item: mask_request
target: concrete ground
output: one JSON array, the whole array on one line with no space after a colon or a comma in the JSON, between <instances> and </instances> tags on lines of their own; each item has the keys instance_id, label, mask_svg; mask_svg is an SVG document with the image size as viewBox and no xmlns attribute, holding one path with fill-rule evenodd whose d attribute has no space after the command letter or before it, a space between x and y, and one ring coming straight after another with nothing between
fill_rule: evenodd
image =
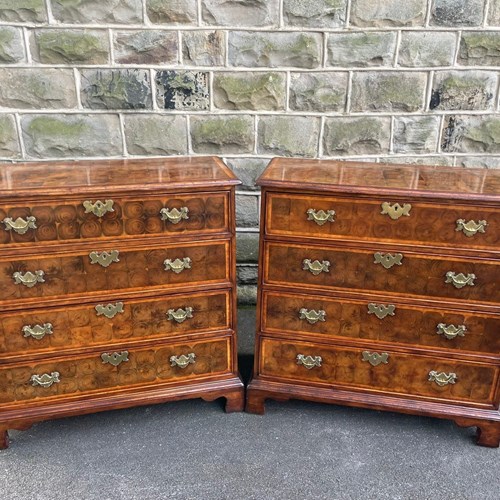
<instances>
[{"instance_id":1,"label":"concrete ground","mask_svg":"<svg viewBox=\"0 0 500 500\"><path fill-rule=\"evenodd\" d=\"M284 403L268 402L265 417L242 413L224 414L221 403L192 400L97 414L40 423L25 432L11 432L11 449L0 452L0 500L137 499L359 499L500 499L500 450L479 447L473 444L474 429L460 429L449 421L296 401ZM246 376L250 370L255 312L244 308L240 313L240 346L242 371Z\"/></svg>"}]
</instances>

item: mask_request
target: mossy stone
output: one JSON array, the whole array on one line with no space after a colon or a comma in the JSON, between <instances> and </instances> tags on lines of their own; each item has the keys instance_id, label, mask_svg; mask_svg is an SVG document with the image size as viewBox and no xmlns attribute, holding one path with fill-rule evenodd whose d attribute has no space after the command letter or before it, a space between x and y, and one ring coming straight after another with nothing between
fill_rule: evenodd
<instances>
[{"instance_id":1,"label":"mossy stone","mask_svg":"<svg viewBox=\"0 0 500 500\"><path fill-rule=\"evenodd\" d=\"M47 14L44 0L0 0L0 20L8 22L47 22Z\"/></svg>"},{"instance_id":2,"label":"mossy stone","mask_svg":"<svg viewBox=\"0 0 500 500\"><path fill-rule=\"evenodd\" d=\"M22 61L25 57L24 52L24 44L22 38L21 30L18 28L8 26L0 27L0 63L14 63Z\"/></svg>"},{"instance_id":3,"label":"mossy stone","mask_svg":"<svg viewBox=\"0 0 500 500\"><path fill-rule=\"evenodd\" d=\"M458 62L463 65L486 66L498 66L500 63L500 32L464 32L462 35L459 52Z\"/></svg>"},{"instance_id":4,"label":"mossy stone","mask_svg":"<svg viewBox=\"0 0 500 500\"><path fill-rule=\"evenodd\" d=\"M17 135L15 121L13 115L0 115L0 158L16 158L20 156L20 150Z\"/></svg>"}]
</instances>

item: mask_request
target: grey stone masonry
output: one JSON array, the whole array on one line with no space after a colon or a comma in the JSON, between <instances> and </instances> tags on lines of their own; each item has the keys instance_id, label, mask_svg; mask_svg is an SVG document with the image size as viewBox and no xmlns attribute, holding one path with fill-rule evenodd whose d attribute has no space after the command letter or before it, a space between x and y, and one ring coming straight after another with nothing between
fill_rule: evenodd
<instances>
[{"instance_id":1,"label":"grey stone masonry","mask_svg":"<svg viewBox=\"0 0 500 500\"><path fill-rule=\"evenodd\" d=\"M117 156L123 154L122 142L119 132L119 115L85 115L81 114L55 115L26 115L21 118L23 138L28 158L71 158L84 156L93 157Z\"/></svg>"},{"instance_id":2,"label":"grey stone masonry","mask_svg":"<svg viewBox=\"0 0 500 500\"><path fill-rule=\"evenodd\" d=\"M254 301L260 191L254 182L275 156L399 163L435 164L465 167L500 168L500 0L0 0L0 159L11 161L26 160L104 158L146 158L179 155L220 155L242 181L238 188L238 239L239 291L245 301Z\"/></svg>"},{"instance_id":3,"label":"grey stone masonry","mask_svg":"<svg viewBox=\"0 0 500 500\"><path fill-rule=\"evenodd\" d=\"M214 103L216 108L223 109L246 110L284 110L286 97L286 77L284 73L263 73L265 72L253 73L248 72L240 73L224 73L215 73L213 88Z\"/></svg>"},{"instance_id":4,"label":"grey stone masonry","mask_svg":"<svg viewBox=\"0 0 500 500\"><path fill-rule=\"evenodd\" d=\"M110 52L108 32L104 30L79 30L57 29L42 29L40 30L34 30L31 36L31 51L33 59L38 62L45 64L105 64L109 62L109 56Z\"/></svg>"},{"instance_id":5,"label":"grey stone masonry","mask_svg":"<svg viewBox=\"0 0 500 500\"><path fill-rule=\"evenodd\" d=\"M316 33L281 33L261 32L256 33L244 32L232 32L229 36L229 63L233 66L256 67L271 67L288 66L300 68L315 68L320 65L322 56L322 40L320 35Z\"/></svg>"},{"instance_id":6,"label":"grey stone masonry","mask_svg":"<svg viewBox=\"0 0 500 500\"><path fill-rule=\"evenodd\" d=\"M0 64L7 63L15 63L22 62L25 58L25 54L22 30L19 28L7 26L0 26Z\"/></svg>"}]
</instances>

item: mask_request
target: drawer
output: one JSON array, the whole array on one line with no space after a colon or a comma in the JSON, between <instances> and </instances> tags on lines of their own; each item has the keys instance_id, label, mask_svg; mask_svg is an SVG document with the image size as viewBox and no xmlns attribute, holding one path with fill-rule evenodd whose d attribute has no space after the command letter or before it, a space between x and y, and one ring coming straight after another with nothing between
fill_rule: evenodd
<instances>
[{"instance_id":1,"label":"drawer","mask_svg":"<svg viewBox=\"0 0 500 500\"><path fill-rule=\"evenodd\" d=\"M93 240L122 237L142 237L146 235L159 235L200 234L229 231L229 193L201 193L199 194L183 194L167 196L154 196L145 198L117 198L112 195L103 199L90 198L68 201L62 200L29 204L20 202L14 206L0 205L0 245L20 245L35 242L45 242Z\"/></svg>"},{"instance_id":2,"label":"drawer","mask_svg":"<svg viewBox=\"0 0 500 500\"><path fill-rule=\"evenodd\" d=\"M187 334L200 333L229 329L232 323L231 291L218 291L199 294L174 295L145 299L127 299L109 302L97 302L81 306L53 308L0 314L0 356L17 355L36 353L56 353L60 350L118 344L146 339L165 339Z\"/></svg>"},{"instance_id":3,"label":"drawer","mask_svg":"<svg viewBox=\"0 0 500 500\"><path fill-rule=\"evenodd\" d=\"M185 285L204 284L228 281L230 277L229 258L229 241L217 241L208 243L173 245L152 245L147 248L134 249L124 243L111 247L104 245L95 245L95 250L63 253L46 256L32 256L15 259L0 258L0 286L3 302L19 306L19 299L34 299L64 296L87 295L93 292L135 290L150 287L169 289Z\"/></svg>"},{"instance_id":4,"label":"drawer","mask_svg":"<svg viewBox=\"0 0 500 500\"><path fill-rule=\"evenodd\" d=\"M372 291L428 297L478 301L500 303L500 260L490 260L470 258L448 258L411 252L391 253L384 250L365 250L350 248L291 245L267 242L264 247L265 257L264 283L312 287L319 289L343 289L367 292Z\"/></svg>"},{"instance_id":5,"label":"drawer","mask_svg":"<svg viewBox=\"0 0 500 500\"><path fill-rule=\"evenodd\" d=\"M312 196L268 193L266 233L270 235L285 236L299 236L330 240L338 238L344 238L368 241L387 241L407 243L438 245L463 248L490 248L497 251L500 247L500 210L489 207L475 207L463 205L443 205L410 201L405 204L405 200L384 198L371 200L324 196ZM486 226L479 223L485 220ZM395 203L399 202L400 211Z\"/></svg>"},{"instance_id":6,"label":"drawer","mask_svg":"<svg viewBox=\"0 0 500 500\"><path fill-rule=\"evenodd\" d=\"M263 317L262 330L269 333L310 335L324 338L340 338L381 342L493 354L500 354L500 314L495 315L406 305L391 301L386 302L340 298L330 298L319 296L263 292Z\"/></svg>"},{"instance_id":7,"label":"drawer","mask_svg":"<svg viewBox=\"0 0 500 500\"><path fill-rule=\"evenodd\" d=\"M167 344L152 347L131 349L103 350L77 357L46 360L41 362L0 367L0 405L19 403L30 400L54 399L60 397L85 395L98 392L164 384L211 377L230 372L231 350L230 337L202 342Z\"/></svg>"},{"instance_id":8,"label":"drawer","mask_svg":"<svg viewBox=\"0 0 500 500\"><path fill-rule=\"evenodd\" d=\"M499 372L499 366L435 357L400 353L392 351L381 351L376 348L368 350L359 348L333 347L304 342L290 342L263 338L261 342L260 374L269 377L314 383L369 392L384 392L454 402L478 404L497 407L496 390ZM380 363L373 367L372 363Z\"/></svg>"}]
</instances>

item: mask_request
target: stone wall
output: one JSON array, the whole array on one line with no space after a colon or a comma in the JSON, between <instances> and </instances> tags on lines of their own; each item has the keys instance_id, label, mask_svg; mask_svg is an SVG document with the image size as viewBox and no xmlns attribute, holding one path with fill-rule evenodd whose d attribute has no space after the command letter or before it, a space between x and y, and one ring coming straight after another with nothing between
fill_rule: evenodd
<instances>
[{"instance_id":1,"label":"stone wall","mask_svg":"<svg viewBox=\"0 0 500 500\"><path fill-rule=\"evenodd\" d=\"M499 64L500 60L500 0L29 0L0 0L0 158L7 161L94 157L133 157L217 154L223 156L244 182L238 196L238 263L242 301L252 301L255 294L259 197L253 181L273 156L367 159L384 162L415 162L500 168Z\"/></svg>"}]
</instances>

